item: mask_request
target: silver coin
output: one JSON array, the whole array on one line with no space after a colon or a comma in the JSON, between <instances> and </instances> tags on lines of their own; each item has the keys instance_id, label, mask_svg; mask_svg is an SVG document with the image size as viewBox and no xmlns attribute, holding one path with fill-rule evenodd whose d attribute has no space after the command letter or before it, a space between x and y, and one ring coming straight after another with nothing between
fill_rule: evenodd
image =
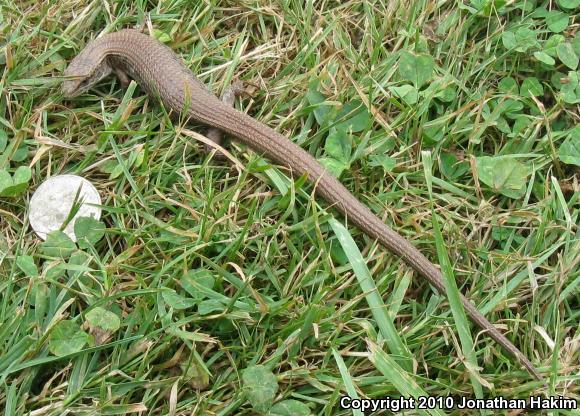
<instances>
[{"instance_id":1,"label":"silver coin","mask_svg":"<svg viewBox=\"0 0 580 416\"><path fill-rule=\"evenodd\" d=\"M54 176L48 179L39 186L31 198L29 206L29 223L39 237L45 240L49 232L59 230L69 217L75 201L80 205L78 211L62 231L66 233L75 242L76 238L74 231L74 223L78 217L92 217L98 220L101 214L101 209L97 205L101 205L101 198L96 188L87 180L77 175L66 174Z\"/></svg>"}]
</instances>

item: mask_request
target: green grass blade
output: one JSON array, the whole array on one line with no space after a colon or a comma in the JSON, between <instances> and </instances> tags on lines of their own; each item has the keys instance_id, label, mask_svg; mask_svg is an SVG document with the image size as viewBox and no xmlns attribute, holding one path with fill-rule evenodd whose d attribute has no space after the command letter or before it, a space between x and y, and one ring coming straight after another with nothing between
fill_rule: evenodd
<instances>
[{"instance_id":1,"label":"green grass blade","mask_svg":"<svg viewBox=\"0 0 580 416\"><path fill-rule=\"evenodd\" d=\"M351 376L345 363L340 354L337 350L333 348L332 351L333 356L336 362L344 384L348 396L354 399L358 399L359 397L355 386ZM364 413L358 409L353 409L353 416L364 416Z\"/></svg>"},{"instance_id":2,"label":"green grass blade","mask_svg":"<svg viewBox=\"0 0 580 416\"><path fill-rule=\"evenodd\" d=\"M413 376L400 366L397 361L384 351L375 343L367 339L367 346L370 352L369 359L375 366L389 381L400 393L404 397L412 397L417 399L422 396L428 396L428 393L421 388L416 381ZM433 409L426 411L417 410L420 414L441 415L445 414L437 409Z\"/></svg>"},{"instance_id":3,"label":"green grass blade","mask_svg":"<svg viewBox=\"0 0 580 416\"><path fill-rule=\"evenodd\" d=\"M473 340L470 332L468 320L460 297L460 293L455 280L453 270L448 256L436 213L433 205L432 186L431 156L430 152L424 151L422 153L426 180L431 203L432 222L439 264L440 264L446 291L454 320L460 340L463 354L467 362L467 369L477 398L483 398L483 392L478 371L477 359L475 354Z\"/></svg>"},{"instance_id":4,"label":"green grass blade","mask_svg":"<svg viewBox=\"0 0 580 416\"><path fill-rule=\"evenodd\" d=\"M387 313L387 308L383 301L362 255L352 237L346 228L338 221L330 218L329 222L340 244L347 256L359 284L372 313L380 332L393 354L397 355L401 359L402 365L406 368L411 368L411 356L403 342L396 328Z\"/></svg>"}]
</instances>

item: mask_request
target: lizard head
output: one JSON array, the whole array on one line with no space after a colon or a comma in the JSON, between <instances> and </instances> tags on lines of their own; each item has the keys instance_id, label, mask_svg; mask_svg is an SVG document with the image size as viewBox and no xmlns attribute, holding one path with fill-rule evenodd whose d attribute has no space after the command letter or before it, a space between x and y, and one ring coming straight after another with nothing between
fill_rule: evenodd
<instances>
[{"instance_id":1,"label":"lizard head","mask_svg":"<svg viewBox=\"0 0 580 416\"><path fill-rule=\"evenodd\" d=\"M63 82L62 87L63 94L68 98L76 96L88 91L91 87L110 74L112 70L105 57L102 53L98 53L99 48L94 48L89 44L73 59L65 70L64 75L67 79Z\"/></svg>"}]
</instances>

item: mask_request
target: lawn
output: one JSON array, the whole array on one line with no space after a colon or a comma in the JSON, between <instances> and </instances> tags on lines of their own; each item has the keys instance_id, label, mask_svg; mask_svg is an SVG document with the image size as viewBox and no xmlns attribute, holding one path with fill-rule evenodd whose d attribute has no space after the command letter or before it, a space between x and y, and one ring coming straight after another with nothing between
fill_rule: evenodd
<instances>
[{"instance_id":1,"label":"lawn","mask_svg":"<svg viewBox=\"0 0 580 416\"><path fill-rule=\"evenodd\" d=\"M383 399L388 397L517 398L561 396L578 400L579 356L580 74L579 0L341 1L110 1L0 0L0 404L3 415L239 415L363 415L340 407L341 397ZM310 152L374 213L446 271L446 276L535 364L546 382L534 380L511 356L471 323L423 278L343 218L312 191L314 186L232 140L226 141L226 161L204 151L207 127L175 118L134 83L125 90L113 76L81 96L65 100L60 89L65 66L93 37L128 27L139 28L171 47L206 86L219 96L236 80L244 81L245 92L234 105ZM94 183L103 200L101 220L80 220L75 243L59 230L40 241L28 223L28 204L33 191L51 175L78 174ZM454 412L444 406L427 414Z\"/></svg>"}]
</instances>

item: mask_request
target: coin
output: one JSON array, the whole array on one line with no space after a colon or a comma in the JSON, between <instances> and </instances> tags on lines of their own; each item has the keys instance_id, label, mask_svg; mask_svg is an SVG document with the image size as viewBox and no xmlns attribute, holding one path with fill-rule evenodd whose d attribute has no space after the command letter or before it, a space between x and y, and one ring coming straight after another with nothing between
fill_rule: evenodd
<instances>
[{"instance_id":1,"label":"coin","mask_svg":"<svg viewBox=\"0 0 580 416\"><path fill-rule=\"evenodd\" d=\"M71 214L71 209L74 203L80 204L80 208L62 231L68 235L75 242L76 238L74 231L74 223L78 217L92 217L98 221L101 214L101 198L96 188L87 180L77 175L65 174L50 177L38 187L31 198L29 206L29 223L39 237L45 240L49 232L59 230Z\"/></svg>"}]
</instances>

